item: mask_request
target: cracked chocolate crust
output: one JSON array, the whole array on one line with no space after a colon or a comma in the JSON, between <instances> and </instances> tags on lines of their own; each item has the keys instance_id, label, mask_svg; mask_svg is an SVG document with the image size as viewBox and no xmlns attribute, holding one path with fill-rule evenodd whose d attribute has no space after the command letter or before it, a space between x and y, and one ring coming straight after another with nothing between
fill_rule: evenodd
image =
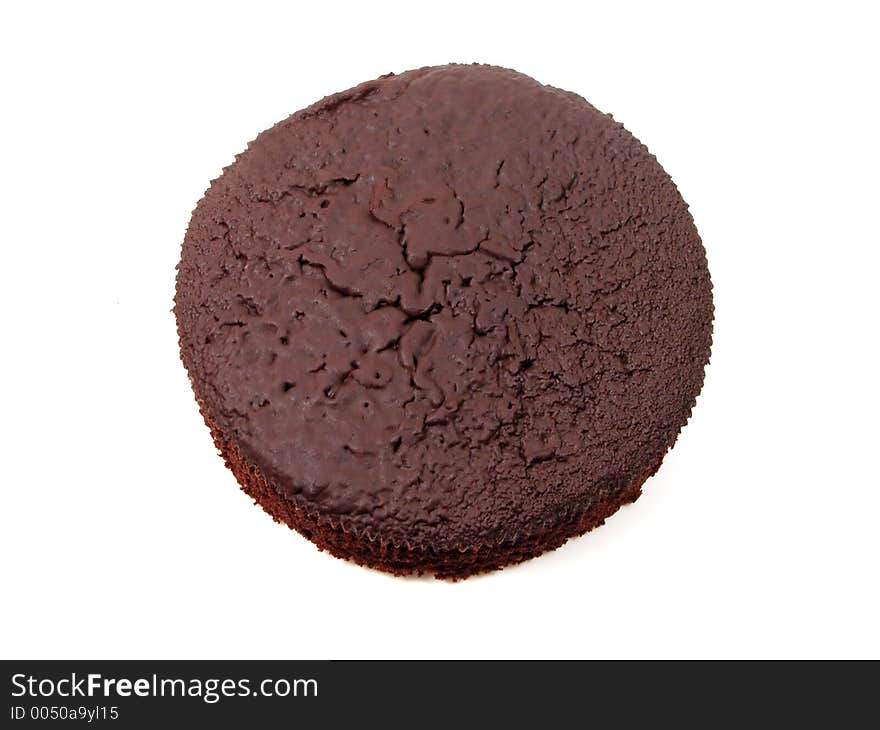
<instances>
[{"instance_id":1,"label":"cracked chocolate crust","mask_svg":"<svg viewBox=\"0 0 880 730\"><path fill-rule=\"evenodd\" d=\"M711 284L701 241L676 186L650 153L620 125L580 98L504 68L452 65L384 77L322 100L262 133L211 186L193 214L183 246L175 302L182 358L214 437L243 487L268 510L332 553L393 572L412 571L459 577L530 557L592 527L637 494L689 418L709 357L713 311Z\"/></svg>"}]
</instances>

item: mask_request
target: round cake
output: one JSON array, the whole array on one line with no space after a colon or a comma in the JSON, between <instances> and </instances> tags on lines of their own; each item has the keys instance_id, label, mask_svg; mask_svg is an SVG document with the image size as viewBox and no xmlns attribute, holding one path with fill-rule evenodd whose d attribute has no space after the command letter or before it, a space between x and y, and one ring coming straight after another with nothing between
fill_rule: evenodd
<instances>
[{"instance_id":1,"label":"round cake","mask_svg":"<svg viewBox=\"0 0 880 730\"><path fill-rule=\"evenodd\" d=\"M688 208L671 180L648 150L619 124L579 97L504 68L451 64L382 77L320 101L260 134L212 184L192 215L179 264L175 305L182 357L202 413L225 460L244 490L272 515L334 555L395 574L426 573L453 580L531 558L595 527L638 495L690 416L710 354L713 304L705 253Z\"/></svg>"}]
</instances>

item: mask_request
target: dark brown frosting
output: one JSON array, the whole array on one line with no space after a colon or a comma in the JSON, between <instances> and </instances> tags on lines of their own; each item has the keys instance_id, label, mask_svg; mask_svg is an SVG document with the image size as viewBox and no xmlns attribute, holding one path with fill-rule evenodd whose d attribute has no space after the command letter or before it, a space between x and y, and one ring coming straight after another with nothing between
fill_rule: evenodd
<instances>
[{"instance_id":1,"label":"dark brown frosting","mask_svg":"<svg viewBox=\"0 0 880 730\"><path fill-rule=\"evenodd\" d=\"M517 539L583 510L656 467L690 415L709 356L712 314L711 286L704 251L684 200L653 156L628 131L579 97L541 84L513 71L476 65L427 68L373 81L325 99L261 134L212 185L192 216L179 269L176 304L182 353L197 396L210 417L287 499L351 532L400 544L451 549Z\"/></svg>"}]
</instances>

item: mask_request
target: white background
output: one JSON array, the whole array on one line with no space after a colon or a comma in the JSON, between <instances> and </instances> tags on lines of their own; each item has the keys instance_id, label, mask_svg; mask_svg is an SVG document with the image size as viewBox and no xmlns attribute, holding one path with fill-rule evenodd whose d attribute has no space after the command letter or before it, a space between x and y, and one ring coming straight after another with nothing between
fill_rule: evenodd
<instances>
[{"instance_id":1,"label":"white background","mask_svg":"<svg viewBox=\"0 0 880 730\"><path fill-rule=\"evenodd\" d=\"M869 3L721 4L444 3L143 4L9 3L0 12L0 274L2 286L2 456L0 654L5 658L674 657L880 657L878 565L880 524L877 343L880 183L877 24ZM327 94L385 73L452 61L502 64L582 95L620 120L656 153L689 202L708 252L717 308L712 364L692 419L642 498L596 531L530 563L456 584L389 577L327 556L252 505L215 453L178 358L172 303L175 266L190 213L210 181L257 132Z\"/></svg>"}]
</instances>

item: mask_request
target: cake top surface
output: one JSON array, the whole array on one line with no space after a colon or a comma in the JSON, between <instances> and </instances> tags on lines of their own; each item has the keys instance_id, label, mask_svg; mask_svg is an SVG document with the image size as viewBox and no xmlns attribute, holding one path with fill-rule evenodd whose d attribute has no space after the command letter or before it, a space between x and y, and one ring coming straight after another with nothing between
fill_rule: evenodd
<instances>
[{"instance_id":1,"label":"cake top surface","mask_svg":"<svg viewBox=\"0 0 880 730\"><path fill-rule=\"evenodd\" d=\"M175 304L183 356L202 408L287 498L349 531L398 544L455 548L496 544L539 531L655 470L690 414L709 355L712 313L711 287L702 245L683 199L652 155L620 125L579 98L509 70L475 65L426 68L372 81L322 100L262 133L211 186L194 213L184 243Z\"/></svg>"}]
</instances>

